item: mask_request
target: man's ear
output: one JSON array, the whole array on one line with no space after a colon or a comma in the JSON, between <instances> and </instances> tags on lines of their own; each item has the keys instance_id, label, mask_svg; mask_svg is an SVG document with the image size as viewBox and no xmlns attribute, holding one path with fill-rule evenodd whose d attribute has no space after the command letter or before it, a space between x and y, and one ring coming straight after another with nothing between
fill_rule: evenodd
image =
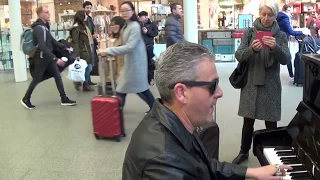
<instances>
[{"instance_id":1,"label":"man's ear","mask_svg":"<svg viewBox=\"0 0 320 180\"><path fill-rule=\"evenodd\" d=\"M186 92L187 87L184 85L180 83L177 83L174 88L173 91L174 89L174 93L175 97L179 103L180 102L182 104L184 104L186 101L185 90Z\"/></svg>"}]
</instances>

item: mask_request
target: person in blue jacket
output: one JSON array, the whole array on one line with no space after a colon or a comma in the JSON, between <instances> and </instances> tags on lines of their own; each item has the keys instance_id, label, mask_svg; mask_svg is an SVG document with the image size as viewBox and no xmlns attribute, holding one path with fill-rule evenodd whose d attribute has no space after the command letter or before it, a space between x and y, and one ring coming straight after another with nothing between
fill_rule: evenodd
<instances>
[{"instance_id":1,"label":"person in blue jacket","mask_svg":"<svg viewBox=\"0 0 320 180\"><path fill-rule=\"evenodd\" d=\"M277 16L277 21L281 31L285 32L289 40L290 35L293 36L299 36L303 35L303 32L301 31L294 31L291 24L290 20L292 15L291 14L292 8L289 6L288 5L284 5L282 9L282 12L279 12ZM291 58L292 57L290 53L290 60L288 64L287 64L289 75L292 79L294 75L293 72Z\"/></svg>"}]
</instances>

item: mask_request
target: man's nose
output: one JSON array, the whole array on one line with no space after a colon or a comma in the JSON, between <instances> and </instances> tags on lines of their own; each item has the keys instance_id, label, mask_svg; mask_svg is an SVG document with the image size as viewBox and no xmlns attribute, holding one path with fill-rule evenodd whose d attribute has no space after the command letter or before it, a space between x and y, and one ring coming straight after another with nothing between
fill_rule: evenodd
<instances>
[{"instance_id":1,"label":"man's nose","mask_svg":"<svg viewBox=\"0 0 320 180\"><path fill-rule=\"evenodd\" d=\"M218 86L214 95L215 99L216 97L217 99L222 97L223 96L223 92L221 88L219 87L221 86Z\"/></svg>"}]
</instances>

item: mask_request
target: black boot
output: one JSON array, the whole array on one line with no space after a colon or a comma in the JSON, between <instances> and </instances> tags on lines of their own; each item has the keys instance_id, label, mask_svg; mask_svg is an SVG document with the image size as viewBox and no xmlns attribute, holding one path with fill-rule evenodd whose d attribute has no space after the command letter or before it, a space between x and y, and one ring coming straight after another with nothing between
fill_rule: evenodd
<instances>
[{"instance_id":1,"label":"black boot","mask_svg":"<svg viewBox=\"0 0 320 180\"><path fill-rule=\"evenodd\" d=\"M254 119L244 118L244 122L242 130L241 148L240 152L236 158L231 162L234 164L240 164L246 160L248 159L249 155L249 151L251 147L253 131L254 129Z\"/></svg>"},{"instance_id":2,"label":"black boot","mask_svg":"<svg viewBox=\"0 0 320 180\"><path fill-rule=\"evenodd\" d=\"M248 159L249 155L249 152L241 152L240 150L240 152L236 158L232 161L233 164L237 164L238 165L242 163L243 162Z\"/></svg>"}]
</instances>

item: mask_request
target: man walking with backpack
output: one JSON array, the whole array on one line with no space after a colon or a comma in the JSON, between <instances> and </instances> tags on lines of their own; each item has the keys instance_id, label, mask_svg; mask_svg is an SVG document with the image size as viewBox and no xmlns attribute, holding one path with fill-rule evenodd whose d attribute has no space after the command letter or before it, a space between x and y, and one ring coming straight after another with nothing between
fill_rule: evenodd
<instances>
[{"instance_id":1,"label":"man walking with backpack","mask_svg":"<svg viewBox=\"0 0 320 180\"><path fill-rule=\"evenodd\" d=\"M29 109L33 109L36 107L30 102L32 92L35 88L42 80L43 75L46 71L53 75L54 78L61 97L61 105L69 106L76 105L76 102L71 100L67 97L65 93L61 76L57 65L62 66L64 65L64 61L56 57L52 52L57 47L62 48L66 48L64 45L56 41L52 36L50 32L50 28L49 23L50 19L50 15L48 7L39 6L36 11L39 18L30 26L33 30L33 44L38 46L33 57L32 56L32 60L35 65L35 73L32 81L29 86L28 90L27 90L25 95L21 101L22 105Z\"/></svg>"}]
</instances>

